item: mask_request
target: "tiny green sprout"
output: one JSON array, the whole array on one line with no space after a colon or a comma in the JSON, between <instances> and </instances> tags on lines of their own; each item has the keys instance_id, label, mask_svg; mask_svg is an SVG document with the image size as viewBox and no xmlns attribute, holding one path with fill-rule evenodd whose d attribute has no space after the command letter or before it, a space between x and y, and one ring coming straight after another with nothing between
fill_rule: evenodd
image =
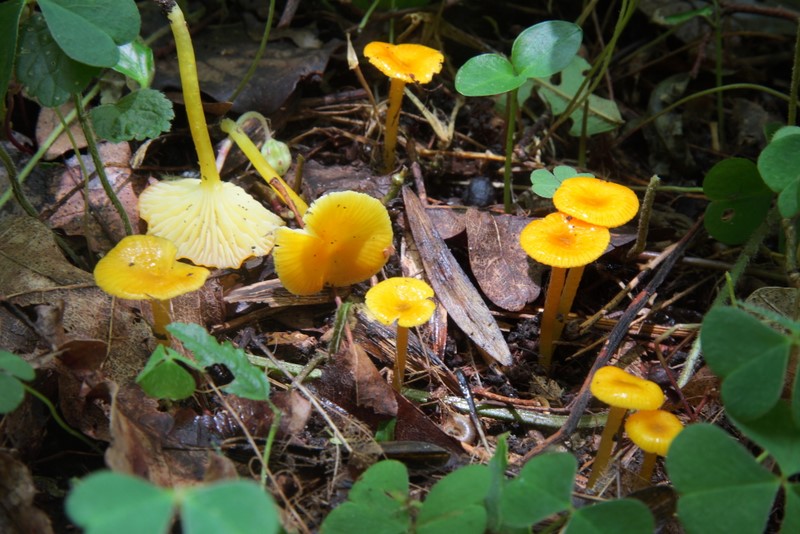
<instances>
[{"instance_id":1,"label":"tiny green sprout","mask_svg":"<svg viewBox=\"0 0 800 534\"><path fill-rule=\"evenodd\" d=\"M590 173L580 173L570 166L561 165L555 167L552 172L546 169L537 169L533 171L530 176L533 193L543 198L552 198L558 188L564 180L574 177L596 177Z\"/></svg>"},{"instance_id":2,"label":"tiny green sprout","mask_svg":"<svg viewBox=\"0 0 800 534\"><path fill-rule=\"evenodd\" d=\"M507 100L506 111L507 113L504 180L504 205L506 213L511 213L511 163L516 117L517 93L519 89L528 79L546 77L557 73L567 67L576 55L582 40L582 29L575 24L564 21L545 21L523 31L514 41L510 58L497 54L484 54L471 58L459 69L454 83L458 92L465 96L490 96L506 94Z\"/></svg>"}]
</instances>

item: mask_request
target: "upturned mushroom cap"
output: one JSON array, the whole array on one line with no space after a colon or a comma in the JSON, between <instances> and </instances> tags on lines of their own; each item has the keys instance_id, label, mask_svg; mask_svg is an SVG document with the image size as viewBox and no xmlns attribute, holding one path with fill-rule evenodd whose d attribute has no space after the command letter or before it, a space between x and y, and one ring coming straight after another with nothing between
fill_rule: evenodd
<instances>
[{"instance_id":1,"label":"upturned mushroom cap","mask_svg":"<svg viewBox=\"0 0 800 534\"><path fill-rule=\"evenodd\" d=\"M554 267L565 268L571 268L586 265L599 258L605 251L610 241L610 234L608 228L591 224L568 216L563 213L552 213L541 219L535 220L528 224L522 231L520 235L520 245L527 254L540 263Z\"/></svg>"},{"instance_id":2,"label":"upturned mushroom cap","mask_svg":"<svg viewBox=\"0 0 800 534\"><path fill-rule=\"evenodd\" d=\"M276 247L273 253L275 268L283 286L290 292L300 295L306 295L318 292L326 285L337 287L350 285L365 280L379 271L387 261L391 251L393 235L388 212L380 201L368 195L352 191L328 193L312 203L303 217L305 229L280 228L276 230Z\"/></svg>"},{"instance_id":3,"label":"upturned mushroom cap","mask_svg":"<svg viewBox=\"0 0 800 534\"><path fill-rule=\"evenodd\" d=\"M639 208L638 198L632 190L622 185L590 177L575 177L564 180L554 193L553 200L554 204L558 210L571 216L589 223L610 228L622 225L634 218Z\"/></svg>"},{"instance_id":4,"label":"upturned mushroom cap","mask_svg":"<svg viewBox=\"0 0 800 534\"><path fill-rule=\"evenodd\" d=\"M136 300L145 299L167 300L198 289L203 286L209 274L207 269L176 261L177 250L174 244L166 239L150 235L132 235L124 238L98 262L94 270L94 277L97 284L106 293L120 298Z\"/></svg>"},{"instance_id":5,"label":"upturned mushroom cap","mask_svg":"<svg viewBox=\"0 0 800 534\"><path fill-rule=\"evenodd\" d=\"M395 277L384 280L372 287L365 295L365 302L368 309L379 322L388 326L396 321L399 326L407 328L421 325L429 320L435 309L435 303L431 300L434 295L434 291L429 284L421 280L404 277Z\"/></svg>"},{"instance_id":6,"label":"upturned mushroom cap","mask_svg":"<svg viewBox=\"0 0 800 534\"><path fill-rule=\"evenodd\" d=\"M661 410L644 410L630 415L625 424L625 430L632 442L646 452L656 454L660 456L666 456L670 446L675 437L682 431L684 427L680 420L672 413Z\"/></svg>"},{"instance_id":7,"label":"upturned mushroom cap","mask_svg":"<svg viewBox=\"0 0 800 534\"><path fill-rule=\"evenodd\" d=\"M214 182L190 178L171 181L162 181L147 188L139 197L139 216L148 222L148 233L165 238L176 244L179 258L187 258L196 264L221 268L238 268L246 258L269 254L274 244L274 230L285 223L282 219L268 210L241 188L231 183L218 181Z\"/></svg>"},{"instance_id":8,"label":"upturned mushroom cap","mask_svg":"<svg viewBox=\"0 0 800 534\"><path fill-rule=\"evenodd\" d=\"M396 45L388 43L375 41L367 44L364 50L364 56L388 77L400 79L407 83L429 83L434 75L440 72L444 59L443 55L439 51L423 45L413 44L402 44Z\"/></svg>"},{"instance_id":9,"label":"upturned mushroom cap","mask_svg":"<svg viewBox=\"0 0 800 534\"><path fill-rule=\"evenodd\" d=\"M597 370L592 379L590 387L592 394L603 402L611 406L633 410L656 410L664 403L664 395L658 384L633 375L615 366L606 366Z\"/></svg>"}]
</instances>

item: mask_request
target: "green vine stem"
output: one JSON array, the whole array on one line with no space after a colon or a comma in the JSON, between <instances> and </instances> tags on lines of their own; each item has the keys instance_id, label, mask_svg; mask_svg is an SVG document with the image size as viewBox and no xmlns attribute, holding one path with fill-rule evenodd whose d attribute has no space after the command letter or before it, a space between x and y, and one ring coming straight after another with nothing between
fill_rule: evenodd
<instances>
[{"instance_id":1,"label":"green vine stem","mask_svg":"<svg viewBox=\"0 0 800 534\"><path fill-rule=\"evenodd\" d=\"M504 173L504 212L509 215L512 210L511 188L512 182L512 164L514 144L514 137L516 126L517 100L518 89L514 89L507 93L506 104L506 114L507 112L506 125L505 154Z\"/></svg>"},{"instance_id":2,"label":"green vine stem","mask_svg":"<svg viewBox=\"0 0 800 534\"><path fill-rule=\"evenodd\" d=\"M789 125L793 125L796 123L798 90L800 87L800 18L796 22L797 26L795 47L794 50L794 58L790 90L790 94L787 123Z\"/></svg>"},{"instance_id":3,"label":"green vine stem","mask_svg":"<svg viewBox=\"0 0 800 534\"><path fill-rule=\"evenodd\" d=\"M16 168L13 161L1 143L0 145L0 159L5 167L12 192L15 199L22 209L30 216L37 219L39 215L37 211L26 197L22 188Z\"/></svg>"},{"instance_id":4,"label":"green vine stem","mask_svg":"<svg viewBox=\"0 0 800 534\"><path fill-rule=\"evenodd\" d=\"M79 95L75 94L73 98L79 124L80 124L87 142L87 147L93 161L95 167L95 171L107 196L114 206L123 223L126 235L133 235L133 230L128 215L114 191L108 179L105 169L105 165L100 157L93 129L86 115L83 103ZM88 183L89 178L85 173L84 177Z\"/></svg>"},{"instance_id":5,"label":"green vine stem","mask_svg":"<svg viewBox=\"0 0 800 534\"><path fill-rule=\"evenodd\" d=\"M55 407L50 401L50 400L35 389L25 384L23 384L25 391L43 403L47 408L54 421L66 432L84 443L93 450L99 453L103 452L91 441L82 434L68 425L59 414Z\"/></svg>"},{"instance_id":6,"label":"green vine stem","mask_svg":"<svg viewBox=\"0 0 800 534\"><path fill-rule=\"evenodd\" d=\"M246 73L230 97L230 101L234 102L253 76L266 49L273 21L275 8L275 0L270 0L268 16L259 47Z\"/></svg>"},{"instance_id":7,"label":"green vine stem","mask_svg":"<svg viewBox=\"0 0 800 534\"><path fill-rule=\"evenodd\" d=\"M37 151L18 173L18 179L20 184L24 183L27 178L34 170L44 156L47 151L65 130L63 123L55 126L53 130L50 134L40 145ZM82 99L84 105L93 99L100 91L100 87L97 83ZM0 210L6 204L13 194L12 188L8 188L0 197ZM76 112L73 108L64 118L64 123L69 124L75 119Z\"/></svg>"}]
</instances>

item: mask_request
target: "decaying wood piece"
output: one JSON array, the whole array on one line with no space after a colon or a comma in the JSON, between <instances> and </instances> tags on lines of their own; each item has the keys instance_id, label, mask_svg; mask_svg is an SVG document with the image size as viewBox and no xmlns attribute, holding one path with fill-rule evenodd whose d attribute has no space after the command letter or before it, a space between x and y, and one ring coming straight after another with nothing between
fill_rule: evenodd
<instances>
[{"instance_id":1,"label":"decaying wood piece","mask_svg":"<svg viewBox=\"0 0 800 534\"><path fill-rule=\"evenodd\" d=\"M503 365L510 365L512 361L511 353L496 322L485 303L431 223L419 198L406 186L403 191L407 220L421 257L428 279L436 293L436 297L448 312L453 320L472 341L487 354Z\"/></svg>"}]
</instances>

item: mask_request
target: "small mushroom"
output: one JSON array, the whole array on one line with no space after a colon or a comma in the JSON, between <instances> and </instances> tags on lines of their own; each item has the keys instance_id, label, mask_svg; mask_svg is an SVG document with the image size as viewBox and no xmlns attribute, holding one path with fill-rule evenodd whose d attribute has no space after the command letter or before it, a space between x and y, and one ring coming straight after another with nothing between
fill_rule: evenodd
<instances>
[{"instance_id":1,"label":"small mushroom","mask_svg":"<svg viewBox=\"0 0 800 534\"><path fill-rule=\"evenodd\" d=\"M378 321L387 326L397 322L396 349L397 353L394 366L393 385L394 389L399 392L403 385L406 360L409 328L422 325L429 320L435 309L435 304L432 299L435 291L425 282L414 278L400 277L394 277L385 280L372 287L366 294L365 301L367 308Z\"/></svg>"},{"instance_id":2,"label":"small mushroom","mask_svg":"<svg viewBox=\"0 0 800 534\"><path fill-rule=\"evenodd\" d=\"M409 83L416 83L425 84L430 82L434 74L440 72L445 57L438 51L427 46L415 44L401 44L397 45L376 41L368 43L364 49L364 55L369 61L390 79L389 105L386 116L384 139L383 166L385 172L390 172L394 166L396 145L399 122L399 117L405 85Z\"/></svg>"},{"instance_id":3,"label":"small mushroom","mask_svg":"<svg viewBox=\"0 0 800 534\"><path fill-rule=\"evenodd\" d=\"M625 415L628 410L657 410L664 403L664 395L660 387L656 383L633 375L617 367L611 366L606 366L597 370L592 378L590 386L592 394L601 401L611 406L592 469L587 484L587 488L592 488L604 470L610 458L613 445L613 438L620 426Z\"/></svg>"},{"instance_id":4,"label":"small mushroom","mask_svg":"<svg viewBox=\"0 0 800 534\"><path fill-rule=\"evenodd\" d=\"M542 315L539 345L540 364L548 370L551 365L554 343L560 336L564 323L557 317L567 315L575 296L585 265L599 258L606 249L610 241L610 234L608 228L591 224L571 217L558 211L531 222L520 233L520 244L524 251L535 260L552 268L545 299L544 310Z\"/></svg>"},{"instance_id":5,"label":"small mushroom","mask_svg":"<svg viewBox=\"0 0 800 534\"><path fill-rule=\"evenodd\" d=\"M168 334L165 327L170 323L170 299L201 288L209 275L208 269L176 261L177 249L173 243L166 239L150 235L132 235L124 238L97 263L93 272L96 283L103 291L115 297L133 300L150 300L154 321L153 330L159 344L168 344Z\"/></svg>"},{"instance_id":6,"label":"small mushroom","mask_svg":"<svg viewBox=\"0 0 800 534\"><path fill-rule=\"evenodd\" d=\"M176 245L179 258L188 258L194 263L211 267L238 268L247 257L266 255L271 251L274 241L273 230L284 223L279 217L269 211L241 188L220 179L203 111L191 38L182 12L174 1L164 0L175 41L184 100L190 129L200 164L201 178L162 181L145 189L139 197L139 210L141 218L148 222L148 233L168 239Z\"/></svg>"},{"instance_id":7,"label":"small mushroom","mask_svg":"<svg viewBox=\"0 0 800 534\"><path fill-rule=\"evenodd\" d=\"M368 195L352 191L328 193L312 203L303 217L304 229L280 228L276 230L276 245L273 255L276 271L284 288L297 295L308 295L319 292L326 286L342 287L363 281L377 273L387 261L392 252L393 233L388 212L380 201Z\"/></svg>"},{"instance_id":8,"label":"small mushroom","mask_svg":"<svg viewBox=\"0 0 800 534\"><path fill-rule=\"evenodd\" d=\"M625 422L625 430L632 442L644 451L644 458L638 476L648 484L651 480L657 456L666 456L673 440L685 428L678 417L671 413L663 410L643 410L630 415Z\"/></svg>"}]
</instances>

